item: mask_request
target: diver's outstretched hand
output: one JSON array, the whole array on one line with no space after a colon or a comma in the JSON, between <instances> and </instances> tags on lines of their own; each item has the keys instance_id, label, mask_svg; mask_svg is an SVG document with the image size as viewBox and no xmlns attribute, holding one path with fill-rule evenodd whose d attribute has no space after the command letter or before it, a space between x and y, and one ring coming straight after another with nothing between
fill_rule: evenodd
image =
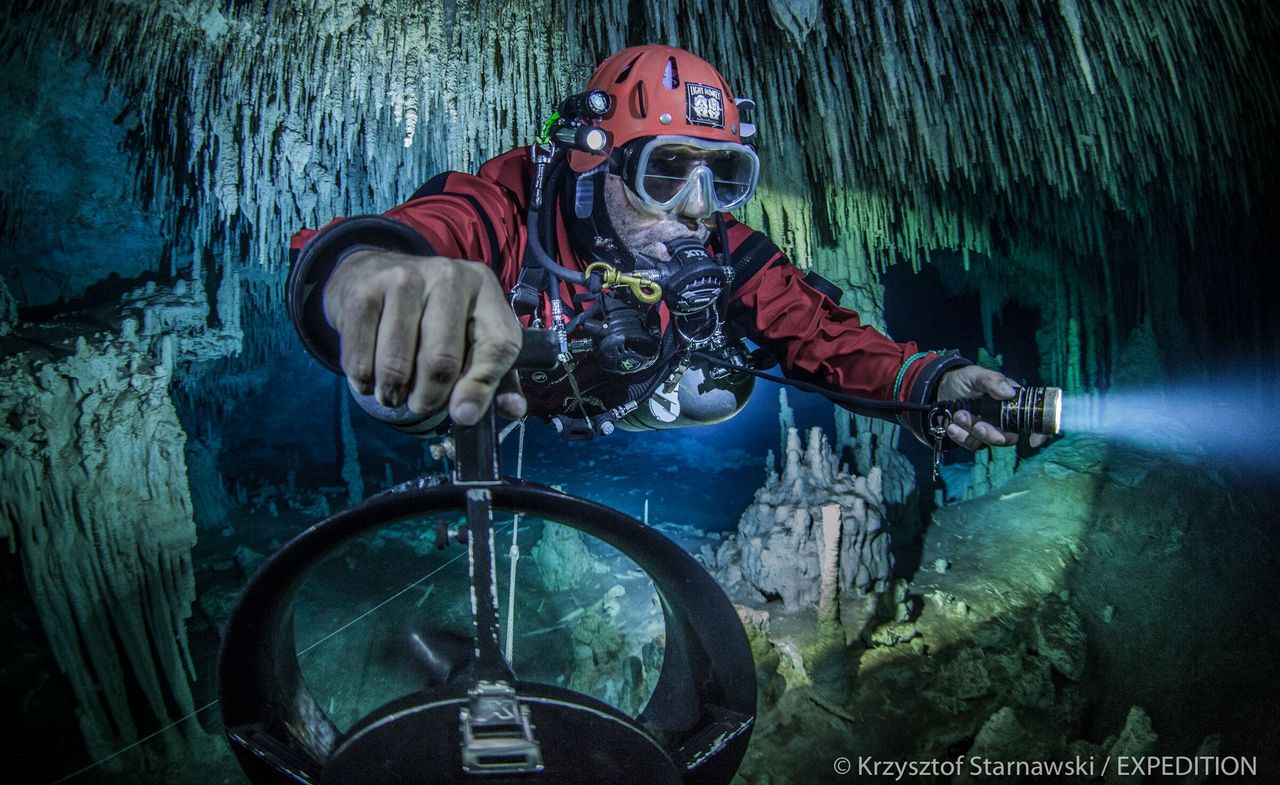
<instances>
[{"instance_id":1,"label":"diver's outstretched hand","mask_svg":"<svg viewBox=\"0 0 1280 785\"><path fill-rule=\"evenodd\" d=\"M976 365L970 365L944 373L939 385L937 399L941 401L975 398L985 393L998 400L1012 399L1016 394L1017 382L996 371ZM970 450L976 450L988 446L1010 446L1017 443L1020 434L1013 432L1003 432L994 425L977 419L969 411L961 410L956 412L953 421L947 428L947 435L956 443ZM1029 443L1033 447L1038 447L1048 439L1042 434L1031 434Z\"/></svg>"},{"instance_id":2,"label":"diver's outstretched hand","mask_svg":"<svg viewBox=\"0 0 1280 785\"><path fill-rule=\"evenodd\" d=\"M327 280L323 298L325 318L340 334L341 366L352 387L361 394L374 394L380 404L394 408L406 403L412 411L427 415L447 405L453 420L464 425L474 424L496 395L498 412L512 419L524 416L527 405L512 367L522 346L521 326L516 319L492 270L480 263L439 257L426 257L373 249L352 252Z\"/></svg>"}]
</instances>

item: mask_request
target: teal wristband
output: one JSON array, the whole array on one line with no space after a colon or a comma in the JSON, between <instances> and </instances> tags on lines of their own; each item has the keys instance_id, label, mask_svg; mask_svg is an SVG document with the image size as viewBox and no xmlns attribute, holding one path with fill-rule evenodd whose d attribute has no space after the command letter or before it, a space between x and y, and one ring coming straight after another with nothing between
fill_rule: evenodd
<instances>
[{"instance_id":1,"label":"teal wristband","mask_svg":"<svg viewBox=\"0 0 1280 785\"><path fill-rule=\"evenodd\" d=\"M907 370L914 362L925 357L934 352L928 351L921 351L911 356L905 361L897 375L894 385L891 399L894 401L900 400L901 385Z\"/></svg>"},{"instance_id":2,"label":"teal wristband","mask_svg":"<svg viewBox=\"0 0 1280 785\"><path fill-rule=\"evenodd\" d=\"M897 375L894 385L892 397L893 401L900 401L901 386L907 370L913 363L932 354L946 355L946 349L942 350L929 350L918 352L907 359L902 366ZM896 418L899 424L905 427L909 426L903 413L899 412Z\"/></svg>"}]
</instances>

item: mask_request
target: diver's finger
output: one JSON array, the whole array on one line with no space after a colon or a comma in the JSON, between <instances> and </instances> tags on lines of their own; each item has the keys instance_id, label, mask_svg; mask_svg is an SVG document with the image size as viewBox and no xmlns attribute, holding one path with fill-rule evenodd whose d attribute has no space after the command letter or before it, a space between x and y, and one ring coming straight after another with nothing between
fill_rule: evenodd
<instances>
[{"instance_id":1,"label":"diver's finger","mask_svg":"<svg viewBox=\"0 0 1280 785\"><path fill-rule=\"evenodd\" d=\"M962 447L971 450L976 450L984 446L981 441L966 430L954 423L947 427L947 433L951 440Z\"/></svg>"},{"instance_id":2,"label":"diver's finger","mask_svg":"<svg viewBox=\"0 0 1280 785\"><path fill-rule=\"evenodd\" d=\"M475 273L481 281L475 297L469 325L470 331L467 359L462 374L454 388L450 401L450 413L454 420L464 425L474 424L490 403L500 382L511 368L523 344L521 329L504 297L496 278L489 269L477 264Z\"/></svg>"},{"instance_id":3,"label":"diver's finger","mask_svg":"<svg viewBox=\"0 0 1280 785\"><path fill-rule=\"evenodd\" d=\"M1029 440L1030 447L1036 448L1041 446L1047 442L1049 438L1047 435L1035 433L1030 435Z\"/></svg>"},{"instance_id":4,"label":"diver's finger","mask_svg":"<svg viewBox=\"0 0 1280 785\"><path fill-rule=\"evenodd\" d=\"M438 411L446 404L462 370L466 353L466 339L469 297L465 296L464 283L460 282L450 273L442 269L440 281L430 291L421 319L416 371L408 405L415 412L426 414Z\"/></svg>"},{"instance_id":5,"label":"diver's finger","mask_svg":"<svg viewBox=\"0 0 1280 785\"><path fill-rule=\"evenodd\" d=\"M365 395L373 393L375 349L379 322L384 302L381 293L370 288L351 293L342 303L340 308L335 308L330 320L340 337L340 364L343 372L350 380L356 390Z\"/></svg>"},{"instance_id":6,"label":"diver's finger","mask_svg":"<svg viewBox=\"0 0 1280 785\"><path fill-rule=\"evenodd\" d=\"M509 419L518 419L524 416L527 410L527 402L522 392L517 372L513 369L504 375L498 386L496 399L496 403L499 414Z\"/></svg>"},{"instance_id":7,"label":"diver's finger","mask_svg":"<svg viewBox=\"0 0 1280 785\"><path fill-rule=\"evenodd\" d=\"M419 326L423 311L424 292L421 278L408 269L401 267L387 270L379 274L384 280L384 300L381 316L378 322L375 357L375 393L380 404L394 408L403 403L414 371L415 355L419 342Z\"/></svg>"},{"instance_id":8,"label":"diver's finger","mask_svg":"<svg viewBox=\"0 0 1280 785\"><path fill-rule=\"evenodd\" d=\"M1010 379L996 372L990 372L977 377L975 381L980 390L997 399L1002 400L1012 399L1016 393Z\"/></svg>"},{"instance_id":9,"label":"diver's finger","mask_svg":"<svg viewBox=\"0 0 1280 785\"><path fill-rule=\"evenodd\" d=\"M1017 433L1003 433L997 428L986 422L978 422L970 431L985 445L1001 447L1016 443L1017 439Z\"/></svg>"}]
</instances>

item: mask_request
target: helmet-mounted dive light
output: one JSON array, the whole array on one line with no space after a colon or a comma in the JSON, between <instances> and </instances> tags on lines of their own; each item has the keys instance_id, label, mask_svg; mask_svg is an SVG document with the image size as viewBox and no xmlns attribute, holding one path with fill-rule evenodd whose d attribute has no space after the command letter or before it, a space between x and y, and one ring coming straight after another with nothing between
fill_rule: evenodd
<instances>
[{"instance_id":1,"label":"helmet-mounted dive light","mask_svg":"<svg viewBox=\"0 0 1280 785\"><path fill-rule=\"evenodd\" d=\"M562 101L558 110L561 116L567 118L575 118L602 117L608 113L612 107L613 103L612 97L603 90L596 89L572 95Z\"/></svg>"},{"instance_id":2,"label":"helmet-mounted dive light","mask_svg":"<svg viewBox=\"0 0 1280 785\"><path fill-rule=\"evenodd\" d=\"M566 124L551 133L554 140L564 147L594 155L607 155L610 151L610 134L602 128L591 123L599 120L613 108L613 100L609 93L596 89L572 95L562 101L556 114Z\"/></svg>"},{"instance_id":3,"label":"helmet-mounted dive light","mask_svg":"<svg viewBox=\"0 0 1280 785\"><path fill-rule=\"evenodd\" d=\"M584 124L576 126L566 126L555 131L553 135L557 143L584 152L596 154L607 154L609 146L609 137L606 131L595 126Z\"/></svg>"}]
</instances>

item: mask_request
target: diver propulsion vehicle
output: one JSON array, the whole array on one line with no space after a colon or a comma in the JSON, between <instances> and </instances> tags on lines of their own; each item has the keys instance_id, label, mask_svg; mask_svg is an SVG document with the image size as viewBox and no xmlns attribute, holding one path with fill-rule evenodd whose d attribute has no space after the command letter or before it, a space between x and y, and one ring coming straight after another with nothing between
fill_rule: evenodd
<instances>
[{"instance_id":1,"label":"diver propulsion vehicle","mask_svg":"<svg viewBox=\"0 0 1280 785\"><path fill-rule=\"evenodd\" d=\"M330 517L299 535L268 560L246 586L228 622L219 659L219 694L226 735L242 767L254 785L509 784L727 785L739 767L749 741L756 709L756 677L748 641L734 608L716 582L691 555L653 529L613 509L536 484L499 477L497 420L491 407L475 426L455 426L456 461L453 478L437 485L414 480ZM441 686L424 674L422 689L387 703L343 732L326 714L304 683L294 639L293 609L297 593L312 569L348 540L400 521L434 513L465 511L471 574L473 645L469 664ZM578 529L620 550L653 580L665 618L666 638L661 671L648 703L635 718L599 700L565 688L519 680L500 648L493 536L494 509L526 513ZM558 354L553 333L527 330L519 367L550 367Z\"/></svg>"},{"instance_id":2,"label":"diver propulsion vehicle","mask_svg":"<svg viewBox=\"0 0 1280 785\"><path fill-rule=\"evenodd\" d=\"M476 426L455 426L456 463L453 479L436 485L421 480L403 484L311 527L270 558L247 585L228 623L219 660L219 694L226 734L243 769L255 785L417 783L620 783L727 785L738 769L750 738L756 707L756 680L749 645L735 610L716 582L688 553L656 531L615 510L532 483L499 477L496 418L491 408ZM422 689L386 704L342 732L327 715L304 684L293 635L293 607L298 591L313 568L352 538L425 514L466 512L471 570L472 646L470 660L441 682L424 671ZM653 580L665 616L666 642L659 678L645 708L634 718L594 698L564 688L518 680L500 648L492 531L495 508L531 514L578 529L617 548ZM929 405L867 400L749 369L748 373L866 408L928 409L931 432L939 441L955 412L963 408L1007 430L1054 434L1060 425L1061 392L1055 388L1022 388L1013 400L946 401ZM519 368L551 368L559 361L559 340L552 331L526 330ZM728 361L705 354L709 365Z\"/></svg>"}]
</instances>

